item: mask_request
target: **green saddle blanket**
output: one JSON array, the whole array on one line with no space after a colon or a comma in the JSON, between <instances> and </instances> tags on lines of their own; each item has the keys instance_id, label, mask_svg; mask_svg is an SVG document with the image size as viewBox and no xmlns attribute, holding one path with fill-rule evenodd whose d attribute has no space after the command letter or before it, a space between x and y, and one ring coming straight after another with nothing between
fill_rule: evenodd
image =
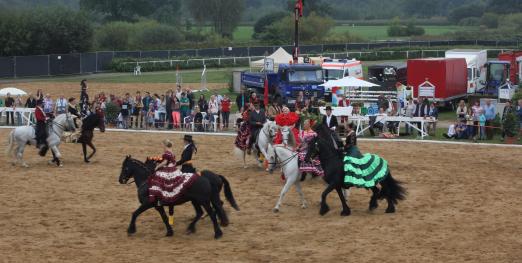
<instances>
[{"instance_id":1,"label":"green saddle blanket","mask_svg":"<svg viewBox=\"0 0 522 263\"><path fill-rule=\"evenodd\" d=\"M345 172L344 183L358 187L369 188L373 187L386 177L388 173L388 166L387 161L380 157L376 155L372 154L365 154L360 158L352 157L348 155L344 157L344 170Z\"/></svg>"}]
</instances>

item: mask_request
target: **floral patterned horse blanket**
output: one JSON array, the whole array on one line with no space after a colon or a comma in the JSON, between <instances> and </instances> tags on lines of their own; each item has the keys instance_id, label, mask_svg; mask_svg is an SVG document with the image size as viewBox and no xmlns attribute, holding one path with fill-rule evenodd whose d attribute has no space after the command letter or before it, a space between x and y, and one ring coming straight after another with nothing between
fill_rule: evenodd
<instances>
[{"instance_id":1,"label":"floral patterned horse blanket","mask_svg":"<svg viewBox=\"0 0 522 263\"><path fill-rule=\"evenodd\" d=\"M148 178L149 201L152 203L159 202L163 205L167 205L174 204L182 198L186 191L190 188L197 178L198 174L188 173L183 173L175 167L164 167Z\"/></svg>"}]
</instances>

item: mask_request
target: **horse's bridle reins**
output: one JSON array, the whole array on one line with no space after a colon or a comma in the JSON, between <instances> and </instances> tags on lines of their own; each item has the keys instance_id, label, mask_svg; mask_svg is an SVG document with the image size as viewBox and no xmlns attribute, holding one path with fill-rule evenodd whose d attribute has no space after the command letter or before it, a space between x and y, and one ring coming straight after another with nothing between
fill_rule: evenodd
<instances>
[{"instance_id":1,"label":"horse's bridle reins","mask_svg":"<svg viewBox=\"0 0 522 263\"><path fill-rule=\"evenodd\" d=\"M279 164L281 168L282 168L289 163L296 157L298 156L298 154L297 152L293 154L291 156L284 160L280 162L276 161L278 160L277 153L275 150L276 147L284 148L288 150L291 150L283 146L273 146L274 148L274 152L275 162L269 162L267 163L273 165L277 165Z\"/></svg>"},{"instance_id":2,"label":"horse's bridle reins","mask_svg":"<svg viewBox=\"0 0 522 263\"><path fill-rule=\"evenodd\" d=\"M53 119L51 123L52 124L50 125L55 125L62 129L64 131L66 131L67 130L65 126L57 122ZM52 129L52 126L51 127L53 132L53 133L59 137L60 137L60 134L57 133L53 127ZM68 115L66 115L66 122L70 122L68 121L72 118Z\"/></svg>"}]
</instances>

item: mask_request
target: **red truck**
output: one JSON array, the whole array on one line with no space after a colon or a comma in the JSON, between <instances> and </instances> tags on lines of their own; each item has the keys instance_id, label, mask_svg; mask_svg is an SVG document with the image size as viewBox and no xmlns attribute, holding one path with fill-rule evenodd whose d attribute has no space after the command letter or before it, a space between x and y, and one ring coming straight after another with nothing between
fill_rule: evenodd
<instances>
[{"instance_id":1,"label":"red truck","mask_svg":"<svg viewBox=\"0 0 522 263\"><path fill-rule=\"evenodd\" d=\"M521 83L522 79L522 51L510 51L508 52L500 53L498 57L499 61L506 61L510 63L510 76L509 76L511 83L516 85Z\"/></svg>"},{"instance_id":2,"label":"red truck","mask_svg":"<svg viewBox=\"0 0 522 263\"><path fill-rule=\"evenodd\" d=\"M434 101L448 102L467 96L467 66L465 58L427 58L425 59L410 59L407 63L408 72L407 77L407 81L408 85L413 87L413 93L414 97L427 97Z\"/></svg>"}]
</instances>

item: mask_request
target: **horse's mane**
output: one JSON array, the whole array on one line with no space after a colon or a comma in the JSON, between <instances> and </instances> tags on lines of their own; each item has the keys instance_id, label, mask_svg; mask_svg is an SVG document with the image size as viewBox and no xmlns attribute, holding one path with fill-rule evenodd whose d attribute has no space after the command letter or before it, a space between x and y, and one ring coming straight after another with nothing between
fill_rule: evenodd
<instances>
[{"instance_id":1,"label":"horse's mane","mask_svg":"<svg viewBox=\"0 0 522 263\"><path fill-rule=\"evenodd\" d=\"M100 120L99 116L96 114L91 114L89 115L83 119L82 123L82 130L93 130L98 124Z\"/></svg>"},{"instance_id":2,"label":"horse's mane","mask_svg":"<svg viewBox=\"0 0 522 263\"><path fill-rule=\"evenodd\" d=\"M293 129L289 129L288 136L288 145L292 147L296 147L297 145L296 139L292 130Z\"/></svg>"},{"instance_id":3,"label":"horse's mane","mask_svg":"<svg viewBox=\"0 0 522 263\"><path fill-rule=\"evenodd\" d=\"M330 147L328 148L334 149L333 139L332 132L327 126L321 123L317 123L319 124L314 125L313 129L317 134L316 138L325 143Z\"/></svg>"}]
</instances>

